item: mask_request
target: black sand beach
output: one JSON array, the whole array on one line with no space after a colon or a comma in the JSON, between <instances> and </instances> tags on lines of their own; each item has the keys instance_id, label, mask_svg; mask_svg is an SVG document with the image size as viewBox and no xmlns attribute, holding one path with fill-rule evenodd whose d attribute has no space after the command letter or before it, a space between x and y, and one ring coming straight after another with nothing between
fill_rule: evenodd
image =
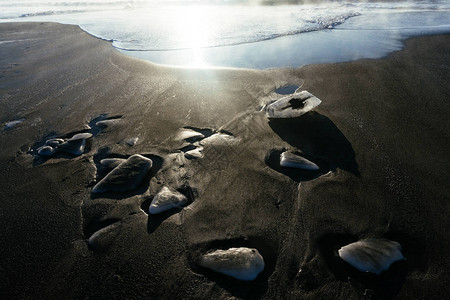
<instances>
[{"instance_id":1,"label":"black sand beach","mask_svg":"<svg viewBox=\"0 0 450 300\"><path fill-rule=\"evenodd\" d=\"M298 69L247 70L227 69L180 69L164 67L124 56L107 43L91 36L74 26L45 23L0 23L0 120L2 124L16 120L24 121L0 131L0 227L1 260L0 265L0 298L5 299L259 299L441 299L450 293L450 184L450 101L450 35L427 36L407 40L405 49L383 59L308 66ZM406 260L394 263L389 271L377 276L356 271L338 257L337 250L348 243L367 237L385 238L400 242ZM198 257L210 250L242 246L256 248L264 258L265 269L254 281L244 282L197 266ZM120 192L91 193L93 186L107 173L99 164L103 158L127 158L134 154L140 154L154 161L151 170L136 190ZM268 120L261 108L271 100L282 98L273 91L287 85L298 85L322 100L321 106L299 118L286 120ZM59 154L46 160L35 153L49 138L69 138L79 132L93 133L82 156ZM147 215L152 198L164 184L187 195L189 206L159 215ZM286 150L295 150L315 159L321 169L315 173L287 170L279 166L279 154ZM184 127L205 135L196 145L184 143L176 138ZM88 245L88 239L104 227L109 229L95 245ZM186 158L183 152L202 147L203 158ZM98 120L115 120L105 128L94 125Z\"/></svg>"}]
</instances>

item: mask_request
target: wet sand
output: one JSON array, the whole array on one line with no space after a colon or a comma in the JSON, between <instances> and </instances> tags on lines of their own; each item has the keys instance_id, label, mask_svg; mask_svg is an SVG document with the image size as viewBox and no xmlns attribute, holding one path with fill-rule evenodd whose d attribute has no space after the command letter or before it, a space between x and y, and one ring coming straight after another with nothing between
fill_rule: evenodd
<instances>
[{"instance_id":1,"label":"wet sand","mask_svg":"<svg viewBox=\"0 0 450 300\"><path fill-rule=\"evenodd\" d=\"M225 69L180 69L164 67L124 56L107 43L88 35L75 26L44 23L0 24L0 122L24 120L0 132L1 199L0 214L2 257L0 265L0 297L6 299L139 299L146 298L181 299L254 298L277 299L362 299L366 298L435 299L450 293L449 217L450 139L449 103L450 35L428 36L407 40L405 49L378 60L361 60L348 63L313 65L298 69L276 69L264 71ZM406 260L397 263L379 276L357 272L338 258L337 249L365 237L387 238L399 242ZM196 263L201 255L212 250L243 246L257 249L264 259L265 269L254 281L244 282L202 268ZM109 172L100 162L103 158L127 158L138 153L152 160L152 168L136 190L91 194L93 186ZM273 90L293 83L323 100L315 110L295 119L269 121L261 109L266 102L283 97ZM37 148L50 138L69 138L79 132L93 133L81 157L60 153L47 160L36 155ZM162 185L176 189L188 198L188 206L157 215L147 215L150 203ZM316 173L288 170L279 166L278 156L285 150L298 150L316 161L320 168ZM203 134L195 141L187 142L177 138L184 128ZM198 149L202 157L187 159L185 152ZM115 120L106 127L94 125L98 120ZM87 241L102 229L94 245Z\"/></svg>"}]
</instances>

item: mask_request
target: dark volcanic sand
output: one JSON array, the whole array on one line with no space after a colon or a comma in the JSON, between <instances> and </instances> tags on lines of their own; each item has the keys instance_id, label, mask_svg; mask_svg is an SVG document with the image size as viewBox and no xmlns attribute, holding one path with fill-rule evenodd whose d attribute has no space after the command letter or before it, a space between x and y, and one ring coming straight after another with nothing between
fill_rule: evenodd
<instances>
[{"instance_id":1,"label":"dark volcanic sand","mask_svg":"<svg viewBox=\"0 0 450 300\"><path fill-rule=\"evenodd\" d=\"M11 129L1 130L0 167L0 224L1 230L0 299L107 299L180 298L351 299L367 298L438 299L450 294L450 202L450 152L450 35L422 37L408 40L404 51L397 52L384 59L263 71L226 69L198 70L167 68L127 57L114 50L109 43L90 36L75 26L41 23L0 24L0 122L26 119ZM393 265L390 271L378 277L356 272L336 256L338 248L363 237L385 237L400 243L407 260ZM242 282L196 267L195 260L207 250L237 246L257 248L267 263L264 272L253 282ZM135 192L91 194L92 186L108 172L100 166L100 160L107 157L126 158L133 154L141 154L153 160L152 170ZM295 120L269 121L260 110L264 102L281 97L272 91L287 85L300 85L323 101L317 109ZM38 159L27 153L51 136L68 138L81 131L94 133L83 155L78 157L60 154L49 160ZM150 217L146 212L153 196L163 184L177 189L189 197L189 207ZM286 171L277 164L277 157L284 149L299 150L315 159L322 169L314 174ZM187 160L179 149L188 150L194 148L175 139L181 127L192 127L207 136L222 130L221 135L203 139L203 158ZM95 231L113 224L94 250L86 241ZM109 117L119 120L104 129L95 127L95 121ZM132 148L126 141L135 137L140 138Z\"/></svg>"}]
</instances>

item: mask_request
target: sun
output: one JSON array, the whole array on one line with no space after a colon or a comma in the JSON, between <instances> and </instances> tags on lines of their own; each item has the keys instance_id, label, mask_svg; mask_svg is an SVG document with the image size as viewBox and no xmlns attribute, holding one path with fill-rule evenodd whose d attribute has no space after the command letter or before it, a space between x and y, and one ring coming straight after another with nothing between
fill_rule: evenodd
<instances>
[{"instance_id":1,"label":"sun","mask_svg":"<svg viewBox=\"0 0 450 300\"><path fill-rule=\"evenodd\" d=\"M192 67L206 67L208 66L204 59L204 48L208 46L211 38L211 33L209 30L209 25L211 22L208 6L201 6L194 5L190 6L180 6L176 9L174 14L171 14L171 20L168 20L170 25L168 26L173 26L174 38L178 40L176 44L180 45L180 49L187 49L191 54L191 61L187 64Z\"/></svg>"}]
</instances>

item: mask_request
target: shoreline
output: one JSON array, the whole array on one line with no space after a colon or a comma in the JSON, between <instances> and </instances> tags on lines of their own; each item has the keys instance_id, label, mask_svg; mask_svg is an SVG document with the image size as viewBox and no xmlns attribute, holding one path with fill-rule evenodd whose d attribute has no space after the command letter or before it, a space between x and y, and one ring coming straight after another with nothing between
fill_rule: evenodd
<instances>
[{"instance_id":1,"label":"shoreline","mask_svg":"<svg viewBox=\"0 0 450 300\"><path fill-rule=\"evenodd\" d=\"M0 29L0 122L22 120L0 133L3 142L0 151L2 205L0 209L2 232L0 239L5 248L1 268L1 296L7 298L109 299L142 298L301 298L365 299L367 293L376 298L434 298L450 292L446 273L450 266L450 257L447 250L450 239L443 228L449 228L449 166L450 139L448 74L450 59L450 35L425 36L406 40L404 50L392 52L386 58L263 70L222 68L206 69L172 68L125 56L107 42L84 32L78 26L53 23L2 23ZM337 250L349 242L368 237L386 238L399 242L406 260L378 278L353 272L336 259ZM243 282L203 269L195 263L199 255L212 250L243 246L258 249L265 261L265 270L252 282ZM95 195L90 192L102 175L101 158L126 158L134 154L140 154L153 160L152 171L135 191ZM322 104L302 118L280 122L268 120L261 109L264 104L282 97L272 91L287 85L298 85L322 100ZM82 156L57 156L42 161L27 153L52 137L69 138L79 132L94 134ZM163 185L188 194L189 206L158 216L147 215L149 202ZM286 172L276 164L280 151L298 150L320 162L320 171L312 176ZM186 158L177 136L187 128L207 136L192 147L203 153L201 158ZM87 241L105 227L107 232L94 250ZM100 128L94 124L99 120L112 120L110 127ZM14 43L1 44L2 40L21 40Z\"/></svg>"},{"instance_id":2,"label":"shoreline","mask_svg":"<svg viewBox=\"0 0 450 300\"><path fill-rule=\"evenodd\" d=\"M128 50L115 47L118 51L128 56L153 62L160 65L165 65L169 67L198 68L227 68L265 70L283 68L300 68L308 65L319 64L350 62L362 59L381 59L396 51L401 51L404 47L404 42L408 39L414 37L414 35L407 37L398 37L394 30L349 30L327 29L318 31L305 32L300 34L284 36L252 43L245 43L232 45L202 48L165 50ZM345 43L360 41L365 38L365 46L357 49L352 49ZM306 45L315 50L304 52L300 50ZM443 33L427 33L419 36L438 35ZM199 61L188 62L190 57L194 57ZM288 49L301 49L294 51ZM256 57L253 53L259 53Z\"/></svg>"},{"instance_id":3,"label":"shoreline","mask_svg":"<svg viewBox=\"0 0 450 300\"><path fill-rule=\"evenodd\" d=\"M247 42L229 45L206 47L198 47L162 50L150 50L128 49L121 47L119 41L98 36L79 26L86 33L101 40L111 42L114 48L128 56L149 61L161 65L172 67L203 68L239 68L264 70L274 68L297 68L313 64L348 62L366 58L373 59L380 59L393 52L403 49L405 40L413 37L444 34L450 34L448 26L440 26L417 28L405 28L365 29L353 28L351 24L344 23L331 29L314 30L297 34L290 34L255 42ZM40 23L34 21L30 23Z\"/></svg>"}]
</instances>

